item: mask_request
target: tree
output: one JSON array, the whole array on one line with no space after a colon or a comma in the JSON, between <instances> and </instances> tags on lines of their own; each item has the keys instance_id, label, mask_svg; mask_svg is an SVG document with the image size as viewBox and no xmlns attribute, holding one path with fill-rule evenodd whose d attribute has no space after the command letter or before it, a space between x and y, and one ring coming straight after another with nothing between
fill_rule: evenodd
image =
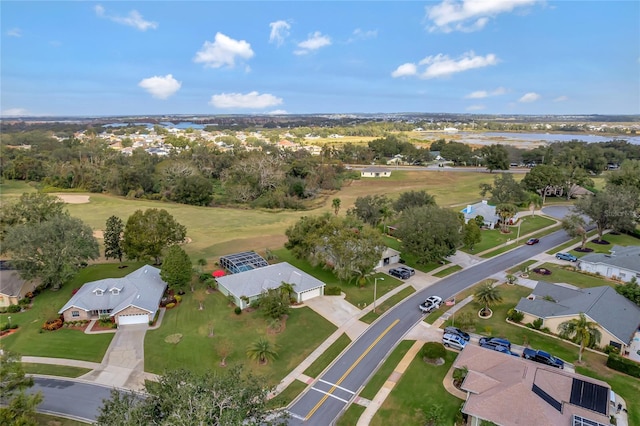
<instances>
[{"instance_id":1,"label":"tree","mask_svg":"<svg viewBox=\"0 0 640 426\"><path fill-rule=\"evenodd\" d=\"M476 222L471 220L464 226L463 242L465 246L472 250L475 244L480 243L482 239L481 231Z\"/></svg>"},{"instance_id":2,"label":"tree","mask_svg":"<svg viewBox=\"0 0 640 426\"><path fill-rule=\"evenodd\" d=\"M177 292L183 292L187 285L191 281L192 275L192 264L186 252L179 246L173 245L168 249L161 268L160 276L168 285L172 289Z\"/></svg>"},{"instance_id":3,"label":"tree","mask_svg":"<svg viewBox=\"0 0 640 426\"><path fill-rule=\"evenodd\" d=\"M509 220L515 216L518 211L517 206L509 203L503 203L496 206L496 214L500 217L501 223L501 232L505 233L509 233L508 225L509 227Z\"/></svg>"},{"instance_id":4,"label":"tree","mask_svg":"<svg viewBox=\"0 0 640 426\"><path fill-rule=\"evenodd\" d=\"M581 237L581 250L585 250L587 239L586 223L581 215L573 214L564 217L562 221L562 227L565 231L570 237L574 238Z\"/></svg>"},{"instance_id":5,"label":"tree","mask_svg":"<svg viewBox=\"0 0 640 426\"><path fill-rule=\"evenodd\" d=\"M574 196L579 186L588 186L593 187L594 184L585 170L578 167L565 167L561 169L561 177L566 197L568 201Z\"/></svg>"},{"instance_id":6,"label":"tree","mask_svg":"<svg viewBox=\"0 0 640 426\"><path fill-rule=\"evenodd\" d=\"M101 426L118 426L122 425L137 426L156 425L160 426L187 425L235 425L244 424L254 426L266 424L285 424L280 413L269 410L266 405L269 390L263 379L250 374L243 374L242 366L236 366L223 373L210 370L204 373L198 373L188 370L180 369L169 371L161 376L158 383L150 382L146 385L146 395L143 399L138 394L113 390L110 399L106 400L99 413L96 425Z\"/></svg>"},{"instance_id":7,"label":"tree","mask_svg":"<svg viewBox=\"0 0 640 426\"><path fill-rule=\"evenodd\" d=\"M617 188L596 193L594 196L586 197L580 199L576 201L574 208L577 213L586 215L596 224L598 235L598 241L602 240L604 230L611 228L618 230L629 230L635 228L635 217L637 206L637 200L633 193L623 188Z\"/></svg>"},{"instance_id":8,"label":"tree","mask_svg":"<svg viewBox=\"0 0 640 426\"><path fill-rule=\"evenodd\" d=\"M289 313L290 309L290 298L279 289L270 289L263 292L260 298L260 308L265 316L272 319L280 319Z\"/></svg>"},{"instance_id":9,"label":"tree","mask_svg":"<svg viewBox=\"0 0 640 426\"><path fill-rule=\"evenodd\" d=\"M123 246L123 250L128 258L138 260L150 257L155 258L155 264L159 264L163 249L174 244L182 243L186 236L186 228L180 224L164 209L147 209L146 211L138 210L128 218L124 231Z\"/></svg>"},{"instance_id":10,"label":"tree","mask_svg":"<svg viewBox=\"0 0 640 426\"><path fill-rule=\"evenodd\" d=\"M633 277L630 282L624 283L626 284L616 286L616 291L640 307L640 287L637 283L636 277Z\"/></svg>"},{"instance_id":11,"label":"tree","mask_svg":"<svg viewBox=\"0 0 640 426\"><path fill-rule=\"evenodd\" d=\"M197 290L193 292L194 294L193 293L194 300L198 302L199 306L199 310L203 310L204 308L204 301L206 300L206 296L207 294L205 288L198 288Z\"/></svg>"},{"instance_id":12,"label":"tree","mask_svg":"<svg viewBox=\"0 0 640 426\"><path fill-rule=\"evenodd\" d=\"M341 202L340 198L334 198L332 201L332 207L335 215L337 216L341 207Z\"/></svg>"},{"instance_id":13,"label":"tree","mask_svg":"<svg viewBox=\"0 0 640 426\"><path fill-rule=\"evenodd\" d=\"M23 224L44 222L56 216L67 214L64 209L64 203L59 198L42 193L34 192L36 193L23 193L20 198L16 203L5 206L0 212L0 238L4 237L9 228L15 226Z\"/></svg>"},{"instance_id":14,"label":"tree","mask_svg":"<svg viewBox=\"0 0 640 426\"><path fill-rule=\"evenodd\" d=\"M495 170L509 170L509 155L507 149L503 145L499 144L492 144L492 145L483 147L481 151L484 157L485 164L487 168L491 173Z\"/></svg>"},{"instance_id":15,"label":"tree","mask_svg":"<svg viewBox=\"0 0 640 426\"><path fill-rule=\"evenodd\" d=\"M570 339L580 345L578 362L582 362L582 355L585 347L591 347L599 344L601 337L601 333L598 326L595 322L588 321L584 313L580 312L579 318L575 318L559 324L558 329L561 337Z\"/></svg>"},{"instance_id":16,"label":"tree","mask_svg":"<svg viewBox=\"0 0 640 426\"><path fill-rule=\"evenodd\" d=\"M199 175L193 175L179 178L176 183L171 194L171 199L179 203L202 206L208 206L213 199L213 186L210 180Z\"/></svg>"},{"instance_id":17,"label":"tree","mask_svg":"<svg viewBox=\"0 0 640 426\"><path fill-rule=\"evenodd\" d=\"M526 174L521 183L523 184L524 189L535 192L541 195L543 200L543 205L546 200L546 196L549 191L554 191L555 188L562 185L562 175L560 169L554 166L548 165L542 165L532 168L530 172Z\"/></svg>"},{"instance_id":18,"label":"tree","mask_svg":"<svg viewBox=\"0 0 640 426\"><path fill-rule=\"evenodd\" d=\"M207 260L203 258L199 258L196 262L198 266L198 271L201 275L203 273L203 269L207 264Z\"/></svg>"},{"instance_id":19,"label":"tree","mask_svg":"<svg viewBox=\"0 0 640 426\"><path fill-rule=\"evenodd\" d=\"M391 204L390 200L384 195L368 195L366 196L357 198L352 209L350 209L349 214L354 215L364 222L372 226L377 226L388 214Z\"/></svg>"},{"instance_id":20,"label":"tree","mask_svg":"<svg viewBox=\"0 0 640 426\"><path fill-rule=\"evenodd\" d=\"M279 288L281 292L285 293L290 300L292 297L292 293L296 292L295 291L295 284L286 282L283 281L280 286Z\"/></svg>"},{"instance_id":21,"label":"tree","mask_svg":"<svg viewBox=\"0 0 640 426\"><path fill-rule=\"evenodd\" d=\"M118 216L112 216L107 219L104 235L105 255L105 259L116 258L122 263L123 252L122 247L122 236L124 229L123 221Z\"/></svg>"},{"instance_id":22,"label":"tree","mask_svg":"<svg viewBox=\"0 0 640 426\"><path fill-rule=\"evenodd\" d=\"M480 194L484 197L488 194L490 194L489 202L494 205L505 203L520 204L526 199L526 195L520 184L516 182L511 173L503 173L495 176L493 184L480 184Z\"/></svg>"},{"instance_id":23,"label":"tree","mask_svg":"<svg viewBox=\"0 0 640 426\"><path fill-rule=\"evenodd\" d=\"M40 278L44 287L53 286L54 289L59 289L61 285L73 277L80 267L86 264L87 260L96 259L99 255L98 243L93 236L93 230L79 219L65 215L59 215L42 222L27 223L10 228L2 247L3 252L11 253L11 263L19 271L22 278L29 280Z\"/></svg>"},{"instance_id":24,"label":"tree","mask_svg":"<svg viewBox=\"0 0 640 426\"><path fill-rule=\"evenodd\" d=\"M455 165L459 165L463 164L465 165L470 162L471 158L472 151L470 146L463 143L450 141L446 145L442 146L440 151L440 155L447 160L453 161Z\"/></svg>"},{"instance_id":25,"label":"tree","mask_svg":"<svg viewBox=\"0 0 640 426\"><path fill-rule=\"evenodd\" d=\"M34 382L32 377L26 376L20 358L17 354L4 350L0 355L0 424L28 426L36 426L38 423L35 417L37 407L43 399L42 394L39 392L28 396L25 392L26 389L33 386Z\"/></svg>"},{"instance_id":26,"label":"tree","mask_svg":"<svg viewBox=\"0 0 640 426\"><path fill-rule=\"evenodd\" d=\"M478 289L474 295L474 297L477 301L483 305L482 313L486 313L492 306L503 301L499 289L492 284L491 282L487 282Z\"/></svg>"},{"instance_id":27,"label":"tree","mask_svg":"<svg viewBox=\"0 0 640 426\"><path fill-rule=\"evenodd\" d=\"M410 191L402 192L399 196L397 200L393 203L393 209L397 212L402 212L410 208L415 207L419 207L427 205L436 205L435 198L423 190L419 191Z\"/></svg>"},{"instance_id":28,"label":"tree","mask_svg":"<svg viewBox=\"0 0 640 426\"><path fill-rule=\"evenodd\" d=\"M275 345L273 345L270 341L263 337L260 337L257 341L250 345L246 352L247 356L252 360L256 360L263 365L267 364L269 360L275 360L278 356Z\"/></svg>"},{"instance_id":29,"label":"tree","mask_svg":"<svg viewBox=\"0 0 640 426\"><path fill-rule=\"evenodd\" d=\"M532 213L532 216L535 217L535 209L537 208L541 208L543 203L542 197L539 194L531 192L526 193L526 199L525 203L528 204L529 207Z\"/></svg>"},{"instance_id":30,"label":"tree","mask_svg":"<svg viewBox=\"0 0 640 426\"><path fill-rule=\"evenodd\" d=\"M415 256L418 263L427 263L431 261L439 261L446 257L454 254L462 239L458 217L456 212L435 206L424 206L406 210L400 218L396 234L402 242L402 250Z\"/></svg>"}]
</instances>

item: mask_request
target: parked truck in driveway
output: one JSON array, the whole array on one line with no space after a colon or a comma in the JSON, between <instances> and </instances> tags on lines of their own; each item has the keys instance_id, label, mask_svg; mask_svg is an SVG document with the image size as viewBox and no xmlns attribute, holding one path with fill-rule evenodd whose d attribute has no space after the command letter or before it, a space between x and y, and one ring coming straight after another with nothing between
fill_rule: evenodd
<instances>
[{"instance_id":1,"label":"parked truck in driveway","mask_svg":"<svg viewBox=\"0 0 640 426\"><path fill-rule=\"evenodd\" d=\"M522 354L523 358L548 365L558 368L564 368L564 362L545 351L537 350L529 348L525 348Z\"/></svg>"}]
</instances>

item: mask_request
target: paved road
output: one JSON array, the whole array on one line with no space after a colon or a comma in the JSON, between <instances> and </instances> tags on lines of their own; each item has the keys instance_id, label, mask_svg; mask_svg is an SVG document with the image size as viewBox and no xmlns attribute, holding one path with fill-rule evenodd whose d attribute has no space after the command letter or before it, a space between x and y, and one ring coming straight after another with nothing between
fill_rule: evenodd
<instances>
[{"instance_id":1,"label":"paved road","mask_svg":"<svg viewBox=\"0 0 640 426\"><path fill-rule=\"evenodd\" d=\"M512 251L456 273L413 295L390 311L376 322L339 357L321 377L289 407L290 418L289 425L317 425L324 426L332 424L366 383L379 365L409 330L424 318L417 307L427 296L434 295L447 299L485 278L523 262L535 255L564 243L570 239L564 231L558 231L540 239L540 244L532 246L522 246Z\"/></svg>"}]
</instances>

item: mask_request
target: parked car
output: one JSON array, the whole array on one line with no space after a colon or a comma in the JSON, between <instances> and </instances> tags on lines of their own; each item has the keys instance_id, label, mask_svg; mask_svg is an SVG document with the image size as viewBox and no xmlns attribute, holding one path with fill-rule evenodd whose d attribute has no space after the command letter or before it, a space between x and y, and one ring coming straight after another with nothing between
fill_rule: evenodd
<instances>
[{"instance_id":1,"label":"parked car","mask_svg":"<svg viewBox=\"0 0 640 426\"><path fill-rule=\"evenodd\" d=\"M555 256L557 259L575 262L578 260L577 257L569 253L561 252L558 253L557 252Z\"/></svg>"},{"instance_id":2,"label":"parked car","mask_svg":"<svg viewBox=\"0 0 640 426\"><path fill-rule=\"evenodd\" d=\"M402 279L406 279L410 278L410 274L408 271L397 269L399 268L393 268L388 271L389 275Z\"/></svg>"},{"instance_id":3,"label":"parked car","mask_svg":"<svg viewBox=\"0 0 640 426\"><path fill-rule=\"evenodd\" d=\"M403 265L399 266L396 269L403 271L407 271L410 275L411 276L415 275L415 271L413 268Z\"/></svg>"},{"instance_id":4,"label":"parked car","mask_svg":"<svg viewBox=\"0 0 640 426\"><path fill-rule=\"evenodd\" d=\"M453 348L459 350L463 349L468 342L460 336L456 334L449 333L445 333L442 338L442 342L444 346Z\"/></svg>"},{"instance_id":5,"label":"parked car","mask_svg":"<svg viewBox=\"0 0 640 426\"><path fill-rule=\"evenodd\" d=\"M494 342L487 342L485 343L480 345L481 347L510 355L515 356L519 356L519 355L513 352L507 347L501 344Z\"/></svg>"},{"instance_id":6,"label":"parked car","mask_svg":"<svg viewBox=\"0 0 640 426\"><path fill-rule=\"evenodd\" d=\"M531 238L526 241L527 246L528 245L533 245L539 243L539 239L537 238Z\"/></svg>"},{"instance_id":7,"label":"parked car","mask_svg":"<svg viewBox=\"0 0 640 426\"><path fill-rule=\"evenodd\" d=\"M425 301L419 305L419 309L424 313L429 313L438 308L439 308L442 303L442 298L438 296L429 296Z\"/></svg>"},{"instance_id":8,"label":"parked car","mask_svg":"<svg viewBox=\"0 0 640 426\"><path fill-rule=\"evenodd\" d=\"M509 340L503 338L491 337L483 337L481 338L480 338L479 342L481 346L485 344L495 344L503 346L510 350L511 348L511 344Z\"/></svg>"},{"instance_id":9,"label":"parked car","mask_svg":"<svg viewBox=\"0 0 640 426\"><path fill-rule=\"evenodd\" d=\"M547 352L533 349L529 348L525 348L522 354L523 358L555 367L563 369L564 367L564 362L560 359L555 357Z\"/></svg>"},{"instance_id":10,"label":"parked car","mask_svg":"<svg viewBox=\"0 0 640 426\"><path fill-rule=\"evenodd\" d=\"M447 326L446 328L445 326L444 332L445 334L449 333L450 334L454 334L459 336L463 339L468 342L470 339L470 335L467 333L456 327L451 326Z\"/></svg>"}]
</instances>

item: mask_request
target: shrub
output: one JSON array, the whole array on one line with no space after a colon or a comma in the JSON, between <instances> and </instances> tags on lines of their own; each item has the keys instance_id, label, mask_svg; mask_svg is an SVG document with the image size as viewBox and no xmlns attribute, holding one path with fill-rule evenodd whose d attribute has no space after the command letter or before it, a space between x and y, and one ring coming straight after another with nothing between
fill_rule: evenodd
<instances>
[{"instance_id":1,"label":"shrub","mask_svg":"<svg viewBox=\"0 0 640 426\"><path fill-rule=\"evenodd\" d=\"M42 327L43 330L52 331L56 330L62 327L63 325L63 320L60 318L58 318L54 320L49 320L44 323Z\"/></svg>"},{"instance_id":2,"label":"shrub","mask_svg":"<svg viewBox=\"0 0 640 426\"><path fill-rule=\"evenodd\" d=\"M618 347L611 345L607 345L604 349L605 354L611 354L609 353L619 354L620 350Z\"/></svg>"},{"instance_id":3,"label":"shrub","mask_svg":"<svg viewBox=\"0 0 640 426\"><path fill-rule=\"evenodd\" d=\"M22 309L20 305L10 305L9 307L8 305L7 312L10 313L17 313L21 311Z\"/></svg>"},{"instance_id":4,"label":"shrub","mask_svg":"<svg viewBox=\"0 0 640 426\"><path fill-rule=\"evenodd\" d=\"M435 360L440 358L444 358L446 355L446 349L441 343L437 342L428 342L423 345L420 353L422 357L431 360Z\"/></svg>"},{"instance_id":5,"label":"shrub","mask_svg":"<svg viewBox=\"0 0 640 426\"><path fill-rule=\"evenodd\" d=\"M513 308L511 308L507 313L507 318L512 321L518 323L522 321L524 317L524 313L520 312Z\"/></svg>"},{"instance_id":6,"label":"shrub","mask_svg":"<svg viewBox=\"0 0 640 426\"><path fill-rule=\"evenodd\" d=\"M254 309L258 309L260 306L261 302L261 298L256 298L250 303L250 307Z\"/></svg>"},{"instance_id":7,"label":"shrub","mask_svg":"<svg viewBox=\"0 0 640 426\"><path fill-rule=\"evenodd\" d=\"M180 303L182 299L182 297L183 296L177 295L173 298L175 299L175 303Z\"/></svg>"},{"instance_id":8,"label":"shrub","mask_svg":"<svg viewBox=\"0 0 640 426\"><path fill-rule=\"evenodd\" d=\"M337 286L327 286L326 288L325 286L325 290L324 294L327 295L341 295L342 292L341 287Z\"/></svg>"},{"instance_id":9,"label":"shrub","mask_svg":"<svg viewBox=\"0 0 640 426\"><path fill-rule=\"evenodd\" d=\"M234 311L236 315L240 315L242 313L242 309L241 308L236 306L236 309L235 307Z\"/></svg>"},{"instance_id":10,"label":"shrub","mask_svg":"<svg viewBox=\"0 0 640 426\"><path fill-rule=\"evenodd\" d=\"M210 273L200 273L198 278L200 282L205 282L213 277L211 275Z\"/></svg>"},{"instance_id":11,"label":"shrub","mask_svg":"<svg viewBox=\"0 0 640 426\"><path fill-rule=\"evenodd\" d=\"M26 297L21 299L20 299L18 303L19 305L24 307L25 306L29 305L31 303L31 299L30 299Z\"/></svg>"},{"instance_id":12,"label":"shrub","mask_svg":"<svg viewBox=\"0 0 640 426\"><path fill-rule=\"evenodd\" d=\"M538 318L532 322L532 325L534 329L538 330L542 327L543 321L543 319L539 318Z\"/></svg>"},{"instance_id":13,"label":"shrub","mask_svg":"<svg viewBox=\"0 0 640 426\"><path fill-rule=\"evenodd\" d=\"M614 353L610 353L606 363L607 367L611 368L615 370L619 371L634 377L640 378L640 363L631 360Z\"/></svg>"},{"instance_id":14,"label":"shrub","mask_svg":"<svg viewBox=\"0 0 640 426\"><path fill-rule=\"evenodd\" d=\"M172 302L173 303L168 303L166 306L167 309L170 309L176 306L176 304Z\"/></svg>"}]
</instances>

